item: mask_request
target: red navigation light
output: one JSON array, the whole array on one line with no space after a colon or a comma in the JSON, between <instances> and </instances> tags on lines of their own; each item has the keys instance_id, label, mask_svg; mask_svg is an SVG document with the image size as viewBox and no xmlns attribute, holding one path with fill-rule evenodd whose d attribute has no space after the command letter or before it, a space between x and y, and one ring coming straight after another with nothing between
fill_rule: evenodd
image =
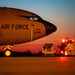
<instances>
[{"instance_id":1,"label":"red navigation light","mask_svg":"<svg viewBox=\"0 0 75 75\"><path fill-rule=\"evenodd\" d=\"M65 39L62 39L63 44L65 41Z\"/></svg>"}]
</instances>

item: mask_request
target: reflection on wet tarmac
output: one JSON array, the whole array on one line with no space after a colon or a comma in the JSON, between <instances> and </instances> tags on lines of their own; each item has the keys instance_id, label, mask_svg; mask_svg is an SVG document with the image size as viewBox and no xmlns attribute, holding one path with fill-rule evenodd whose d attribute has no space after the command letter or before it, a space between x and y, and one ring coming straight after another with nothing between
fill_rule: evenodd
<instances>
[{"instance_id":1,"label":"reflection on wet tarmac","mask_svg":"<svg viewBox=\"0 0 75 75\"><path fill-rule=\"evenodd\" d=\"M0 75L75 75L75 66L74 68L75 64L75 57L0 57Z\"/></svg>"}]
</instances>

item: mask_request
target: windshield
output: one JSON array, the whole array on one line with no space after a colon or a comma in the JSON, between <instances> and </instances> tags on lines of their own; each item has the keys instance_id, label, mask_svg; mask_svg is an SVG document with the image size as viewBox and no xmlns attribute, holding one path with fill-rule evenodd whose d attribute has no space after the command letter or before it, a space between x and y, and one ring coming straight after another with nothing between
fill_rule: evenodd
<instances>
[{"instance_id":1,"label":"windshield","mask_svg":"<svg viewBox=\"0 0 75 75\"><path fill-rule=\"evenodd\" d=\"M42 18L41 17L31 16L27 16L27 19L35 21L41 20Z\"/></svg>"},{"instance_id":2,"label":"windshield","mask_svg":"<svg viewBox=\"0 0 75 75\"><path fill-rule=\"evenodd\" d=\"M31 17L28 19L36 21L39 19L36 17Z\"/></svg>"},{"instance_id":3,"label":"windshield","mask_svg":"<svg viewBox=\"0 0 75 75\"><path fill-rule=\"evenodd\" d=\"M42 20L42 18L38 16L26 16L18 15L18 16L26 18L33 21L37 21Z\"/></svg>"}]
</instances>

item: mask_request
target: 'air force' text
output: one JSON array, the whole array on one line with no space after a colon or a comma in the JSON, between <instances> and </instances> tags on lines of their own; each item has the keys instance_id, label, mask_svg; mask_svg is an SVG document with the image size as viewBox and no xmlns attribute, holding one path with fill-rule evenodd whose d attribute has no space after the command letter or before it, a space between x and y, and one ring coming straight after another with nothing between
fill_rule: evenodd
<instances>
[{"instance_id":1,"label":"'air force' text","mask_svg":"<svg viewBox=\"0 0 75 75\"><path fill-rule=\"evenodd\" d=\"M27 24L11 24L13 25L6 24L2 24L1 27L1 29L29 29L29 25Z\"/></svg>"}]
</instances>

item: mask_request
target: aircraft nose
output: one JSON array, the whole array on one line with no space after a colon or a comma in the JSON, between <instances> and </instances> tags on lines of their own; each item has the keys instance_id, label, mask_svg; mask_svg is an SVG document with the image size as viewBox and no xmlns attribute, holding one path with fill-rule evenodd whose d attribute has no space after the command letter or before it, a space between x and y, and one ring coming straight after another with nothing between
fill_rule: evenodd
<instances>
[{"instance_id":1,"label":"aircraft nose","mask_svg":"<svg viewBox=\"0 0 75 75\"><path fill-rule=\"evenodd\" d=\"M56 31L57 30L56 26L52 24L47 22L45 25L46 29L46 35L48 35Z\"/></svg>"},{"instance_id":2,"label":"aircraft nose","mask_svg":"<svg viewBox=\"0 0 75 75\"><path fill-rule=\"evenodd\" d=\"M46 29L46 35L48 35L56 31L57 30L56 26L51 23L50 23L46 21L41 22L43 23Z\"/></svg>"}]
</instances>

